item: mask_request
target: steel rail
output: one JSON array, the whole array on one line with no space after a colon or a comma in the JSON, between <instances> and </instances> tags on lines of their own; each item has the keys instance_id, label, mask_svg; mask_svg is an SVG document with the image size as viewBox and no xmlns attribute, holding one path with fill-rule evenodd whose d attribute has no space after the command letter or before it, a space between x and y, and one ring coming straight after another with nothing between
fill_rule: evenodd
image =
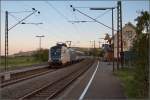
<instances>
[{"instance_id":1,"label":"steel rail","mask_svg":"<svg viewBox=\"0 0 150 100\"><path fill-rule=\"evenodd\" d=\"M7 82L1 83L0 86L2 88L7 86L12 85L16 83L24 81L32 78L46 74L52 72L56 71L56 69L54 70L49 70L36 74L30 75L26 77L21 78L12 80Z\"/></svg>"},{"instance_id":2,"label":"steel rail","mask_svg":"<svg viewBox=\"0 0 150 100\"><path fill-rule=\"evenodd\" d=\"M79 68L65 76L57 80L52 83L49 83L37 89L36 90L29 93L17 99L21 100L28 99L33 99L31 98L36 99L38 98L39 100L41 96L42 100L44 98L47 100L51 99L52 98L56 95L66 87L70 84L81 75L88 70L93 63L93 61L87 64L89 65L87 67L83 67L82 69Z\"/></svg>"}]
</instances>

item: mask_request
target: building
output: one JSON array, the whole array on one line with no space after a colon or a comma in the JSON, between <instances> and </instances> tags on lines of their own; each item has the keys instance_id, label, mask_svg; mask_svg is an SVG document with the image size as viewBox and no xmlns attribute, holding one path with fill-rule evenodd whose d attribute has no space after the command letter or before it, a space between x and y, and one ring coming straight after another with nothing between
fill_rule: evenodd
<instances>
[{"instance_id":1,"label":"building","mask_svg":"<svg viewBox=\"0 0 150 100\"><path fill-rule=\"evenodd\" d=\"M133 44L133 40L135 39L136 35L136 30L134 25L129 22L130 23L125 24L125 25L122 29L122 33L123 47L123 51L129 51ZM117 34L115 34L114 37L114 57L117 58ZM119 34L119 51L121 51L121 46L120 33ZM119 55L120 57L120 52Z\"/></svg>"},{"instance_id":2,"label":"building","mask_svg":"<svg viewBox=\"0 0 150 100\"><path fill-rule=\"evenodd\" d=\"M113 52L112 48L110 44L102 44L102 48L104 52L104 60L107 61L112 61L113 59Z\"/></svg>"}]
</instances>

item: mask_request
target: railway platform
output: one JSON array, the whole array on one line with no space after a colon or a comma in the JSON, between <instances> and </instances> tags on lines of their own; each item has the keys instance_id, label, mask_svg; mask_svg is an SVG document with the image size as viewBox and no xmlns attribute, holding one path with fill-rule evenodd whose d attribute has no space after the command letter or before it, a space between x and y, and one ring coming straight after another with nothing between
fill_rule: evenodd
<instances>
[{"instance_id":1,"label":"railway platform","mask_svg":"<svg viewBox=\"0 0 150 100\"><path fill-rule=\"evenodd\" d=\"M44 63L40 64L30 65L30 68L28 65L25 69L25 67L19 69L15 69L7 71L7 73L16 74L14 73L25 72L31 70L40 69L38 68L43 68L47 67L48 65L47 63ZM3 72L0 72L0 76L4 74L5 74L4 70ZM47 66L46 66L46 65L47 65Z\"/></svg>"},{"instance_id":2,"label":"railway platform","mask_svg":"<svg viewBox=\"0 0 150 100\"><path fill-rule=\"evenodd\" d=\"M82 77L78 78L76 82L75 82L70 86L66 89L62 93L58 95L56 99L77 99L81 100L86 99L97 99L95 100L104 99L125 99L126 97L123 91L123 89L121 85L121 83L118 78L114 76L112 72L112 64L111 64L107 62L103 62L97 61L97 62L93 64L93 65Z\"/></svg>"},{"instance_id":3,"label":"railway platform","mask_svg":"<svg viewBox=\"0 0 150 100\"><path fill-rule=\"evenodd\" d=\"M43 63L41 64L37 64L28 66L24 66L24 67L12 70L10 70L6 72L5 71L1 72L0 73L0 78L4 78L3 77L5 78L6 76L6 81L8 76L8 81L10 79L12 74L23 73L29 71L40 69L48 67L48 63Z\"/></svg>"}]
</instances>

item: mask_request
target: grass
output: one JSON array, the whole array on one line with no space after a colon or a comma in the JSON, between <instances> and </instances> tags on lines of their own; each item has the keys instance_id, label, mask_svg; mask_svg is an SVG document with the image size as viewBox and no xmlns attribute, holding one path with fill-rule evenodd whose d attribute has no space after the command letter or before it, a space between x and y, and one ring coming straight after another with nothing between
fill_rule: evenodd
<instances>
[{"instance_id":1,"label":"grass","mask_svg":"<svg viewBox=\"0 0 150 100\"><path fill-rule=\"evenodd\" d=\"M9 58L8 59L8 66L9 68L7 69L14 69L20 67L27 66L40 63L43 61L36 60L34 57L11 57ZM3 57L1 60L0 69L4 69L5 63L5 61Z\"/></svg>"},{"instance_id":2,"label":"grass","mask_svg":"<svg viewBox=\"0 0 150 100\"><path fill-rule=\"evenodd\" d=\"M133 73L134 74L132 69L127 68L121 69L113 73L118 77L119 77L120 81L121 80L125 94L127 97L131 99L132 98L136 98L137 92L135 87L134 84L135 82L134 77Z\"/></svg>"}]
</instances>

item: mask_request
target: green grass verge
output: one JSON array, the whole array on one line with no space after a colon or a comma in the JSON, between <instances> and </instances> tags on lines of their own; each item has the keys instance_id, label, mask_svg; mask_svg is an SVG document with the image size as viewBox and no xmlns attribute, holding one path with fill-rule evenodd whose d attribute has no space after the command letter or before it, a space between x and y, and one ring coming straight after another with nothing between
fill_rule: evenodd
<instances>
[{"instance_id":1,"label":"green grass verge","mask_svg":"<svg viewBox=\"0 0 150 100\"><path fill-rule=\"evenodd\" d=\"M12 57L8 59L8 64L9 68L7 69L14 69L20 67L27 66L40 63L43 61L37 60L33 57ZM4 69L5 63L5 61L3 57L1 60L0 69Z\"/></svg>"},{"instance_id":2,"label":"green grass verge","mask_svg":"<svg viewBox=\"0 0 150 100\"><path fill-rule=\"evenodd\" d=\"M136 98L137 93L136 89L134 85L135 84L134 75L132 74L134 74L132 69L124 68L125 69L121 69L113 73L118 77L119 77L120 81L121 80L125 94L127 97L131 99L132 98Z\"/></svg>"}]
</instances>

